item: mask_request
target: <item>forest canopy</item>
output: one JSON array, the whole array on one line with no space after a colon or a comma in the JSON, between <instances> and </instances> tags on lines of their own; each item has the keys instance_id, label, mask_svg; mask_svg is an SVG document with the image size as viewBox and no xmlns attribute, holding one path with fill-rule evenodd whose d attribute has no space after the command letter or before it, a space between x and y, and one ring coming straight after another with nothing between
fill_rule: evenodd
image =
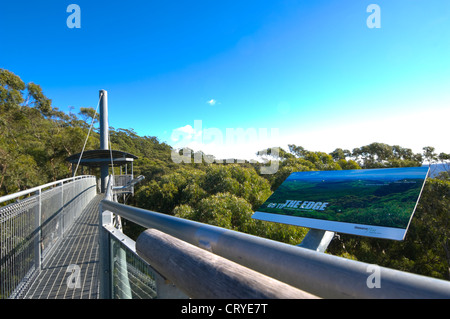
<instances>
[{"instance_id":1,"label":"forest canopy","mask_svg":"<svg viewBox=\"0 0 450 319\"><path fill-rule=\"evenodd\" d=\"M134 175L145 175L145 180L136 187L135 195L127 204L260 236L296 245L300 243L308 230L304 228L260 221L251 218L253 213L292 172L322 170L340 170L420 166L424 163L438 163L449 165L450 155L445 153L436 154L433 147L425 146L421 154L413 153L411 149L382 143L374 143L349 150L337 148L331 153L309 151L298 145L291 144L287 150L279 148L277 156L272 156L270 160L280 163L275 174L261 174L262 163L247 162L241 163L174 163L171 158L172 147L152 136L140 136L131 129L110 129L112 149L122 150L138 156L134 166ZM16 74L0 68L0 196L71 176L71 165L65 159L69 156L80 152L86 139L90 124L95 115L95 110L87 106L80 109L78 113L60 111L44 93L40 85L33 83L25 84ZM428 178L405 240L401 242L337 234L329 246L328 253L415 273L450 280L450 252L449 231L450 203L450 180L448 168L434 178ZM87 140L86 149L98 149L100 144L98 130L94 129ZM136 236L137 228L129 223L126 228L130 237ZM270 149L259 152L263 160L262 154L271 154Z\"/></svg>"}]
</instances>

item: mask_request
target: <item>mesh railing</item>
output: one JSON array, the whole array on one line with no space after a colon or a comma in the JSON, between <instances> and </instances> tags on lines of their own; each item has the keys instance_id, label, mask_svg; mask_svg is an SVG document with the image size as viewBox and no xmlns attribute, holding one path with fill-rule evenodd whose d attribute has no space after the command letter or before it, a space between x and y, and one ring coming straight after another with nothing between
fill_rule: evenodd
<instances>
[{"instance_id":1,"label":"mesh railing","mask_svg":"<svg viewBox=\"0 0 450 319\"><path fill-rule=\"evenodd\" d=\"M112 296L113 299L155 299L157 296L156 277L154 272L149 265L138 256L132 247L128 247L124 242L112 234L110 237L111 252Z\"/></svg>"},{"instance_id":2,"label":"mesh railing","mask_svg":"<svg viewBox=\"0 0 450 319\"><path fill-rule=\"evenodd\" d=\"M0 208L0 241L1 249L0 253L1 257L0 262L1 267L0 274L0 299L8 298L23 279L29 278L33 273L35 269L35 251L38 240L38 232L35 226L36 222L36 209L38 201L36 196L33 196L17 203Z\"/></svg>"},{"instance_id":3,"label":"mesh railing","mask_svg":"<svg viewBox=\"0 0 450 319\"><path fill-rule=\"evenodd\" d=\"M0 205L6 205L0 208L0 299L15 298L25 289L35 274L40 270L42 265L50 255L57 242L73 224L75 220L90 201L96 194L96 179L92 176L79 176L44 185L28 190L5 196L0 198Z\"/></svg>"},{"instance_id":4,"label":"mesh railing","mask_svg":"<svg viewBox=\"0 0 450 319\"><path fill-rule=\"evenodd\" d=\"M164 284L165 280L145 261L136 253L135 242L123 233L121 228L120 217L108 211L100 209L101 213L99 217L100 231L100 298L105 299L153 299L170 296L171 297L177 297L181 294ZM105 199L117 202L116 192L113 190L118 180L110 175L105 195Z\"/></svg>"}]
</instances>

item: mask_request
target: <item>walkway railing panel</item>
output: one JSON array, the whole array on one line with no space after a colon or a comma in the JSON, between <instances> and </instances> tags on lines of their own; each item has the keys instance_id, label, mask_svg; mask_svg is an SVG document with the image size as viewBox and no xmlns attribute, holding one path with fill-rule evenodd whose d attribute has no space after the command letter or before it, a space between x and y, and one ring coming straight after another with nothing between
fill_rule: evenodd
<instances>
[{"instance_id":1,"label":"walkway railing panel","mask_svg":"<svg viewBox=\"0 0 450 319\"><path fill-rule=\"evenodd\" d=\"M100 299L154 299L162 296L157 290L157 281L160 281L159 275L141 258L136 253L135 246L135 242L124 234L121 230L120 217L102 209L100 204L99 213L100 255ZM113 177L111 174L108 178L108 184L106 190L105 198L115 202L117 201L117 193L113 190L114 186L122 186L127 184L129 180Z\"/></svg>"},{"instance_id":2,"label":"walkway railing panel","mask_svg":"<svg viewBox=\"0 0 450 319\"><path fill-rule=\"evenodd\" d=\"M110 246L111 258L110 262L111 272L111 295L112 299L153 299L157 298L157 288L155 271L144 261L136 254L134 241L133 241L119 231L109 228L110 234Z\"/></svg>"},{"instance_id":3,"label":"walkway railing panel","mask_svg":"<svg viewBox=\"0 0 450 319\"><path fill-rule=\"evenodd\" d=\"M17 203L0 208L0 234L1 256L0 263L1 267L0 274L0 299L8 298L19 284L24 277L30 277L34 270L36 252L38 240L38 233L35 226L38 219L37 215L38 199L34 196Z\"/></svg>"},{"instance_id":4,"label":"walkway railing panel","mask_svg":"<svg viewBox=\"0 0 450 319\"><path fill-rule=\"evenodd\" d=\"M79 176L47 184L0 198L0 205L6 205L0 208L0 239L1 243L0 262L1 269L0 274L0 299L18 297L32 278L41 268L42 264L51 253L56 243L72 225L74 221L90 201L96 194L96 179L92 176Z\"/></svg>"}]
</instances>

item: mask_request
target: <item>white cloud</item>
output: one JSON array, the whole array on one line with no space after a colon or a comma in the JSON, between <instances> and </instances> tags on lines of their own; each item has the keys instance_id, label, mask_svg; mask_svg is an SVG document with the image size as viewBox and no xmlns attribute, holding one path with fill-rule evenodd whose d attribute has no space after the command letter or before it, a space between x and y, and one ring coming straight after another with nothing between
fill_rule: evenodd
<instances>
[{"instance_id":1,"label":"white cloud","mask_svg":"<svg viewBox=\"0 0 450 319\"><path fill-rule=\"evenodd\" d=\"M206 102L206 103L212 106L216 104L217 101L214 99L212 99Z\"/></svg>"},{"instance_id":2,"label":"white cloud","mask_svg":"<svg viewBox=\"0 0 450 319\"><path fill-rule=\"evenodd\" d=\"M185 125L185 126L178 128L174 129L172 132L171 136L171 140L175 142L179 142L181 140L192 140L196 132L194 128L190 125Z\"/></svg>"}]
</instances>

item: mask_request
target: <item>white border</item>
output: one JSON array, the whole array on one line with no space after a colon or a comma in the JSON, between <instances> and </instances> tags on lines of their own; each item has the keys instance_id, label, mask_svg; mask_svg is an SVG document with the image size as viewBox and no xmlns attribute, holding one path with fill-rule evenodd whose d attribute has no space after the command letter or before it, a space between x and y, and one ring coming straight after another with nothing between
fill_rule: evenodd
<instances>
[{"instance_id":1,"label":"white border","mask_svg":"<svg viewBox=\"0 0 450 319\"><path fill-rule=\"evenodd\" d=\"M387 227L341 222L318 219L301 217L288 215L268 213L256 211L252 216L252 218L270 222L274 222L293 225L316 229L338 232L362 236L398 240L403 240L406 233L406 229Z\"/></svg>"}]
</instances>

